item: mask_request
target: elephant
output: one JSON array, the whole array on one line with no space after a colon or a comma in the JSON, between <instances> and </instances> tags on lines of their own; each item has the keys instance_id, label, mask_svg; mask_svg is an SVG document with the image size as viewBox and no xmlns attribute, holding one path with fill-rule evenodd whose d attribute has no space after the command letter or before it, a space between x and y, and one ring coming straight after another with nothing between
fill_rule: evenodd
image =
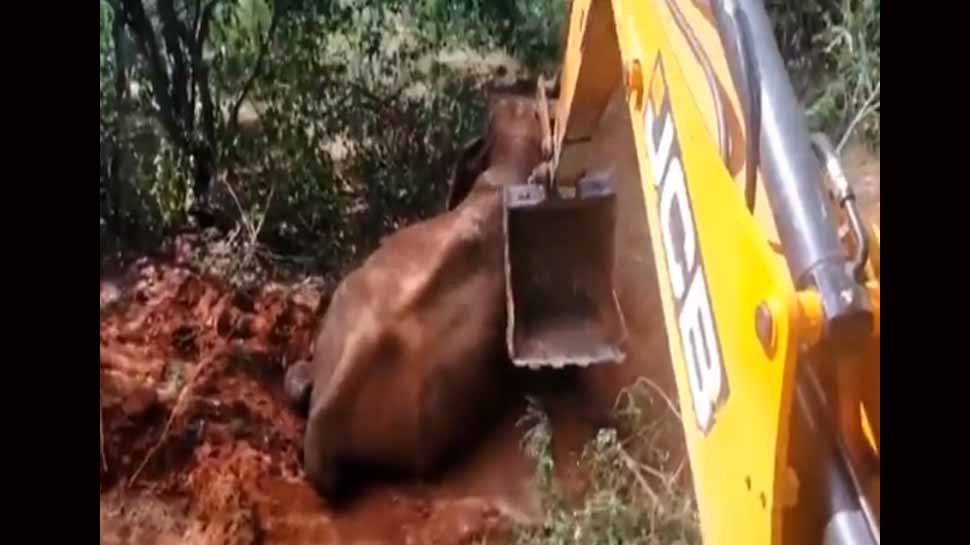
<instances>
[{"instance_id":1,"label":"elephant","mask_svg":"<svg viewBox=\"0 0 970 545\"><path fill-rule=\"evenodd\" d=\"M444 213L406 227L385 238L364 263L340 282L323 317L310 359L289 367L283 385L292 402L306 404L308 416L302 461L308 478L322 497L333 498L343 490L345 469L351 465L373 467L423 478L457 458L485 430L512 395L507 380L512 368L505 345L506 318L502 187L524 183L543 159L542 133L535 99L512 95L491 97L484 135L466 145L453 173Z\"/></svg>"}]
</instances>

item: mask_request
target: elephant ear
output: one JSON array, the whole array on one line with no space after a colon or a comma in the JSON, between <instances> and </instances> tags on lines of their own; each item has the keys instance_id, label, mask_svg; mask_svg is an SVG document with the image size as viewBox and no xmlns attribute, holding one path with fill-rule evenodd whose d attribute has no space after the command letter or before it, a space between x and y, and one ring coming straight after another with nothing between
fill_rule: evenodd
<instances>
[{"instance_id":1,"label":"elephant ear","mask_svg":"<svg viewBox=\"0 0 970 545\"><path fill-rule=\"evenodd\" d=\"M478 176L487 169L487 142L486 137L480 136L466 143L452 173L446 207L448 211L452 210L462 203L470 192Z\"/></svg>"}]
</instances>

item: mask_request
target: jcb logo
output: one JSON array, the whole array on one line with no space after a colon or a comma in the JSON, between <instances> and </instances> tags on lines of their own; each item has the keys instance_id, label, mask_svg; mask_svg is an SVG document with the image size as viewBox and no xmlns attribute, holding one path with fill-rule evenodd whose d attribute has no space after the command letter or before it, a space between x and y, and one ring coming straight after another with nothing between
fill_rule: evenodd
<instances>
[{"instance_id":1,"label":"jcb logo","mask_svg":"<svg viewBox=\"0 0 970 545\"><path fill-rule=\"evenodd\" d=\"M671 112L669 95L662 62L659 55L650 79L648 98L644 116L646 144L654 182L659 198L660 228L672 292L674 297L677 320L697 422L702 432L706 434L712 427L716 411L726 399L728 394L727 377L723 366L718 334L707 287L702 257L698 245L696 226L682 161L678 136Z\"/></svg>"}]
</instances>

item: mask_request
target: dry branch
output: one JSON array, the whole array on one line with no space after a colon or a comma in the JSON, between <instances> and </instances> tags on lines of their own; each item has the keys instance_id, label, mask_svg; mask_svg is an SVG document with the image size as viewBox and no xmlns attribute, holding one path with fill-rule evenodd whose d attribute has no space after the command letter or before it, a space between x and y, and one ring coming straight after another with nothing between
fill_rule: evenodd
<instances>
[{"instance_id":1,"label":"dry branch","mask_svg":"<svg viewBox=\"0 0 970 545\"><path fill-rule=\"evenodd\" d=\"M241 107L250 92L256 80L261 73L267 51L268 51L280 19L280 9L274 5L272 8L273 12L271 18L271 22L265 38L261 45L254 65L249 77L246 81L237 99L232 108L229 120L232 130L238 129L239 113Z\"/></svg>"},{"instance_id":2,"label":"dry branch","mask_svg":"<svg viewBox=\"0 0 970 545\"><path fill-rule=\"evenodd\" d=\"M655 506L662 511L664 507L658 495L649 485L640 470L642 465L632 458L623 447L619 445L617 449L622 460L628 469L633 475L643 490L649 495Z\"/></svg>"},{"instance_id":3,"label":"dry branch","mask_svg":"<svg viewBox=\"0 0 970 545\"><path fill-rule=\"evenodd\" d=\"M676 416L678 420L683 420L681 415L676 405L664 391L662 388L653 381L645 377L638 378L638 382L641 381L649 386L657 392L665 402L672 413Z\"/></svg>"},{"instance_id":4,"label":"dry branch","mask_svg":"<svg viewBox=\"0 0 970 545\"><path fill-rule=\"evenodd\" d=\"M847 128L835 150L840 153L858 124L863 119L872 111L875 111L875 107L870 108L873 104L874 99L879 96L881 83L880 81L857 113Z\"/></svg>"},{"instance_id":5,"label":"dry branch","mask_svg":"<svg viewBox=\"0 0 970 545\"><path fill-rule=\"evenodd\" d=\"M104 423L103 406L103 397L99 397L100 417L100 453L102 468L105 473L109 472L106 458L105 445Z\"/></svg>"},{"instance_id":6,"label":"dry branch","mask_svg":"<svg viewBox=\"0 0 970 545\"><path fill-rule=\"evenodd\" d=\"M178 397L159 439L146 455L137 469L129 480L128 487L133 486L136 482L141 473L167 439L174 421L179 415L186 399L188 399L197 379L208 366L208 365L215 361L215 355L207 359L197 365L190 380L182 389Z\"/></svg>"}]
</instances>

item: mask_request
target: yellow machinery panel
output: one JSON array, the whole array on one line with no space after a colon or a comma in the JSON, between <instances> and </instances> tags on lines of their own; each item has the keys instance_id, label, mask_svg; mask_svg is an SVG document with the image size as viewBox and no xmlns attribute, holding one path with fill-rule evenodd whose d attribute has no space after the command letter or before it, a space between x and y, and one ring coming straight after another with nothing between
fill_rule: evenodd
<instances>
[{"instance_id":1,"label":"yellow machinery panel","mask_svg":"<svg viewBox=\"0 0 970 545\"><path fill-rule=\"evenodd\" d=\"M703 134L707 129L674 54L667 45L659 16L649 3L630 4L627 16L617 18L641 29L623 48L625 65L640 61L644 90L631 93L631 118L642 121L635 129L654 251L657 256L662 298L699 510L706 543L774 543L780 533L781 502L786 484L787 425L792 396L794 352L789 349L789 327L795 298L789 275L745 207L743 197L710 138ZM755 327L759 305L765 305L771 317L775 345L769 353L761 344Z\"/></svg>"},{"instance_id":2,"label":"yellow machinery panel","mask_svg":"<svg viewBox=\"0 0 970 545\"><path fill-rule=\"evenodd\" d=\"M766 545L786 540L852 542L865 530L878 545L880 425L879 382L879 229L855 230L854 240L868 239L869 251L853 258L853 275L865 266L866 280L853 276L854 288L826 293L840 301L869 301L853 318L872 320L868 335L847 341L858 354L839 360L822 339L824 324L822 295L813 289L795 290L760 171L752 210L748 209L743 186L748 166L746 126L722 46L715 16L707 3L672 0L576 0L572 1L555 113L553 167L565 185L588 164L577 144L590 140L612 95L619 86L625 93L652 253L656 269L670 361L673 368L704 542L709 545ZM783 205L811 203L812 214L818 214L816 197L792 197L784 191L814 187L807 178L797 186L772 185ZM831 152L825 162L829 177L846 204L850 192ZM860 509L828 505L836 489L858 497ZM814 482L841 463L847 467L834 481ZM799 492L798 473L810 474L811 496ZM777 148L770 157L791 159L802 150ZM826 390L819 402L807 401L806 387ZM771 38L766 18L760 18L761 45ZM845 522L863 512L868 531ZM824 236L827 226L814 223L810 235ZM789 223L789 238L797 247L805 230L792 237ZM740 17L737 12L717 11L718 17ZM817 376L834 369L823 386ZM796 439L801 447L789 454L789 443ZM796 374L800 403L795 413ZM853 300L855 288L869 295ZM775 68L774 77L783 78L783 68ZM817 355L803 358L803 347ZM837 488L851 480L851 489Z\"/></svg>"},{"instance_id":3,"label":"yellow machinery panel","mask_svg":"<svg viewBox=\"0 0 970 545\"><path fill-rule=\"evenodd\" d=\"M588 137L616 84L625 86L645 198L653 254L656 258L664 316L704 539L707 544L764 544L781 542L783 511L795 501L796 478L786 463L796 364L796 347L803 341L814 342L820 333L819 307L812 293L796 293L784 260L779 254L769 210L753 215L747 209L735 172L728 171L732 156L720 145L710 77L695 66L683 67L686 38L679 34L669 1L579 0L572 2L558 104L556 137L560 145ZM715 75L724 79L726 64L715 55ZM737 96L729 91L724 108L735 108ZM714 41L709 31L699 39L708 46Z\"/></svg>"}]
</instances>

